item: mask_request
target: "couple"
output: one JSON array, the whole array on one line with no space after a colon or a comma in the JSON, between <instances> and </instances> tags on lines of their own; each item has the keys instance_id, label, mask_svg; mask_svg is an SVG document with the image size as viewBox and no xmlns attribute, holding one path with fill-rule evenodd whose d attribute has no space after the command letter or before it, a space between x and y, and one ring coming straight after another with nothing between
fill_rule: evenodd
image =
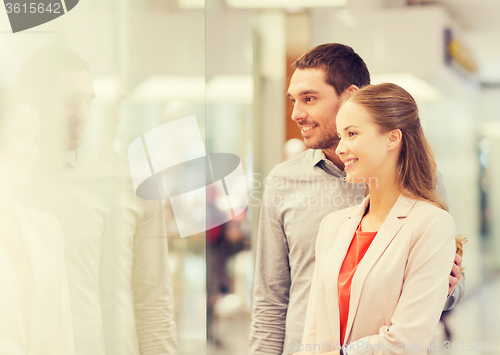
<instances>
[{"instance_id":1,"label":"couple","mask_svg":"<svg viewBox=\"0 0 500 355\"><path fill-rule=\"evenodd\" d=\"M443 309L451 309L463 295L463 281L459 282L461 258L455 254L454 224L440 195L444 192L430 149L423 135L415 102L407 92L393 84L369 86L369 73L362 59L349 47L338 44L326 44L315 48L297 60L288 93L294 105L292 117L301 127L306 146L313 148L273 169L266 185L265 201L287 201L283 204L263 203L258 243L250 354L291 354L296 352L338 354L425 353ZM320 204L306 208L285 197L296 194L323 196ZM299 178L308 181L308 186L297 191L290 182ZM364 194L364 188L357 182L367 182L371 193L357 206L353 207ZM325 186L317 183L321 177L331 182ZM342 178L353 184L342 184ZM322 199L328 193L331 199ZM339 348L351 343L351 347Z\"/></svg>"}]
</instances>

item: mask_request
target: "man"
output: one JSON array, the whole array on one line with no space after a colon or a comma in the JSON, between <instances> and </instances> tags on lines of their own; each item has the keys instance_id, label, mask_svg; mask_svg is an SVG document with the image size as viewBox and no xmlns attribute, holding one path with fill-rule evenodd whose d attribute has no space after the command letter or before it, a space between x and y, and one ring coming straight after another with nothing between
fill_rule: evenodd
<instances>
[{"instance_id":1,"label":"man","mask_svg":"<svg viewBox=\"0 0 500 355\"><path fill-rule=\"evenodd\" d=\"M253 308L250 345L250 354L292 354L291 343L301 344L310 286L314 268L315 241L320 223L325 215L361 202L365 194L364 185L346 183L343 163L335 153L338 142L335 119L342 97L370 83L370 75L364 62L351 48L340 44L323 44L305 54L294 63L296 69L291 79L287 94L294 105L291 118L299 125L305 144L310 148L298 156L275 167L266 180L260 220L253 298ZM451 309L463 295L463 280L454 291L459 279L461 259L457 254L450 278L450 293L445 309ZM442 182L438 175L438 192L444 197Z\"/></svg>"},{"instance_id":2,"label":"man","mask_svg":"<svg viewBox=\"0 0 500 355\"><path fill-rule=\"evenodd\" d=\"M134 195L128 179L111 166L87 156L79 150L81 139L90 118L90 104L95 96L88 64L75 52L63 46L47 46L35 50L26 60L19 75L19 86L28 101L41 117L40 138L38 142L39 156L38 178L32 194L38 207L51 213L59 219L65 240L65 253L75 344L75 355L104 355L175 354L175 324L173 320L172 290L168 265L166 238L157 238L165 235L161 202L146 204Z\"/></svg>"},{"instance_id":3,"label":"man","mask_svg":"<svg viewBox=\"0 0 500 355\"><path fill-rule=\"evenodd\" d=\"M37 151L34 141L38 131L39 122L38 115L16 93L0 88L0 264L0 350L0 354L37 354L72 355L74 345L65 265L63 255L63 240L59 224L54 216L22 206L22 193L30 181L31 169L37 157Z\"/></svg>"}]
</instances>

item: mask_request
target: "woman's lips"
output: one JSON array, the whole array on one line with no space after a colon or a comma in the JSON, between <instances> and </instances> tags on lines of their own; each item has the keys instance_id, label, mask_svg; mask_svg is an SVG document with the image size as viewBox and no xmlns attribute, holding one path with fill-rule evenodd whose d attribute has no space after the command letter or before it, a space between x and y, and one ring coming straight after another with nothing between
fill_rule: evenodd
<instances>
[{"instance_id":1,"label":"woman's lips","mask_svg":"<svg viewBox=\"0 0 500 355\"><path fill-rule=\"evenodd\" d=\"M354 159L349 159L345 161L344 162L344 169L346 170L351 169L353 165L357 162L358 159L352 158Z\"/></svg>"}]
</instances>

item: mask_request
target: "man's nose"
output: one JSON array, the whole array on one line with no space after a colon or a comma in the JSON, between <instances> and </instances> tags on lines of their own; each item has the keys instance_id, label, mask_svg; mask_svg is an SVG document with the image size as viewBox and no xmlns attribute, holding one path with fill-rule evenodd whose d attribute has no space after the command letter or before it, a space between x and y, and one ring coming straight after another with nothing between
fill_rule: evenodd
<instances>
[{"instance_id":1,"label":"man's nose","mask_svg":"<svg viewBox=\"0 0 500 355\"><path fill-rule=\"evenodd\" d=\"M297 122L299 122L307 117L307 115L306 111L300 106L301 105L296 103L293 108L291 119Z\"/></svg>"}]
</instances>

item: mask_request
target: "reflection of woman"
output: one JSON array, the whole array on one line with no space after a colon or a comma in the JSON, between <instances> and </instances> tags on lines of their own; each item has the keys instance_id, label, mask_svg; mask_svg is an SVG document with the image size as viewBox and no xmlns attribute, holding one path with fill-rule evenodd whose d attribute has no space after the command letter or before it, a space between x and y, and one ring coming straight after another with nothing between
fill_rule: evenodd
<instances>
[{"instance_id":1,"label":"reflection of woman","mask_svg":"<svg viewBox=\"0 0 500 355\"><path fill-rule=\"evenodd\" d=\"M36 115L26 106L19 106L14 110L5 111L6 100L2 100L2 111L0 115L0 274L0 354L31 354L36 355L73 354L73 343L66 275L64 266L62 237L57 220L52 216L38 211L26 209L16 202L14 196L17 191L28 180L29 167L36 156L33 137L37 129Z\"/></svg>"},{"instance_id":2,"label":"reflection of woman","mask_svg":"<svg viewBox=\"0 0 500 355\"><path fill-rule=\"evenodd\" d=\"M449 272L455 256L454 222L434 190L436 165L429 146L423 134L415 101L406 91L394 84L383 84L364 88L350 95L341 106L337 118L337 131L341 140L336 151L344 163L349 182L367 182L371 193L361 205L328 215L321 224L316 245L316 263L301 349L311 353L346 354L425 354L434 332L447 297Z\"/></svg>"}]
</instances>

